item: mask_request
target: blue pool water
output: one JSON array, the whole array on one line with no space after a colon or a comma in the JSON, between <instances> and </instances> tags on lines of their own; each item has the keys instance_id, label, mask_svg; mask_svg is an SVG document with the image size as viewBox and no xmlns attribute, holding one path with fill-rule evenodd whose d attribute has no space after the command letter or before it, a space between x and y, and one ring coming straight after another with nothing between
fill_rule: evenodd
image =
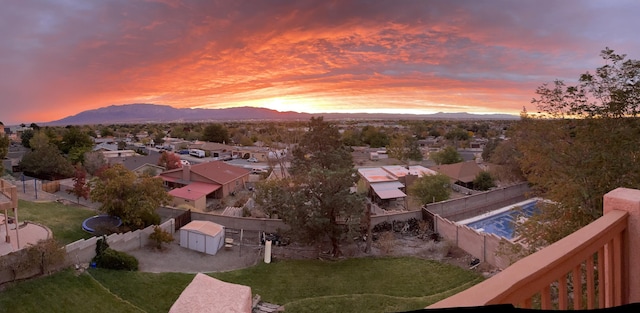
<instances>
[{"instance_id":1,"label":"blue pool water","mask_svg":"<svg viewBox=\"0 0 640 313\"><path fill-rule=\"evenodd\" d=\"M511 240L514 234L514 225L518 217L528 217L535 213L537 200L532 200L520 203L510 207L505 210L496 210L501 212L494 214L489 213L490 216L470 221L467 223L462 222L460 223L465 224L470 227L486 233L491 233L505 238Z\"/></svg>"}]
</instances>

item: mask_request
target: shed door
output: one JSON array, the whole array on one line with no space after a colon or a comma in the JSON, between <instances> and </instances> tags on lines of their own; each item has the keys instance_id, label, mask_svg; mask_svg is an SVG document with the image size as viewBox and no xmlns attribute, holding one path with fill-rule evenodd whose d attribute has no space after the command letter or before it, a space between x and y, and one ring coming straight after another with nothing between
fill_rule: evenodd
<instances>
[{"instance_id":1,"label":"shed door","mask_svg":"<svg viewBox=\"0 0 640 313\"><path fill-rule=\"evenodd\" d=\"M189 249L196 250L196 251L205 252L205 236L201 234L190 232L189 233Z\"/></svg>"}]
</instances>

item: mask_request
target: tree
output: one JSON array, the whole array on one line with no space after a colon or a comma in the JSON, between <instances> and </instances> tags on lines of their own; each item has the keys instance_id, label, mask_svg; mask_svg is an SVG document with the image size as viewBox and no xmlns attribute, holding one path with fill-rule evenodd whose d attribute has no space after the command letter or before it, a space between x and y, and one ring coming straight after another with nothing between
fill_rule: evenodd
<instances>
[{"instance_id":1,"label":"tree","mask_svg":"<svg viewBox=\"0 0 640 313\"><path fill-rule=\"evenodd\" d=\"M484 148L481 155L483 160L488 161L490 161L492 155L498 146L500 144L501 140L497 138L493 138L489 139Z\"/></svg>"},{"instance_id":2,"label":"tree","mask_svg":"<svg viewBox=\"0 0 640 313\"><path fill-rule=\"evenodd\" d=\"M69 154L75 147L77 149L82 148L89 148L93 147L94 143L92 138L86 133L82 131L79 127L75 126L69 126L66 130L59 145L59 149L65 154Z\"/></svg>"},{"instance_id":3,"label":"tree","mask_svg":"<svg viewBox=\"0 0 640 313\"><path fill-rule=\"evenodd\" d=\"M417 161L422 161L423 157L418 145L417 141L414 137L410 136L400 135L396 135L391 139L390 144L386 147L388 155L404 163L410 160Z\"/></svg>"},{"instance_id":4,"label":"tree","mask_svg":"<svg viewBox=\"0 0 640 313\"><path fill-rule=\"evenodd\" d=\"M148 176L137 177L134 173L128 170L122 164L117 164L105 170L98 176L92 180L92 189L90 193L92 201L101 203L99 210L109 215L120 217L124 225L135 229L139 229L159 222L159 217L155 211L160 205L165 205L170 202L171 197L164 188L162 179Z\"/></svg>"},{"instance_id":5,"label":"tree","mask_svg":"<svg viewBox=\"0 0 640 313\"><path fill-rule=\"evenodd\" d=\"M53 180L61 178L67 178L72 176L74 171L72 166L67 159L63 157L57 147L52 144L48 144L32 151L28 151L23 157L19 164L20 167L24 172L37 178Z\"/></svg>"},{"instance_id":6,"label":"tree","mask_svg":"<svg viewBox=\"0 0 640 313\"><path fill-rule=\"evenodd\" d=\"M362 137L363 137L362 141L366 144L373 148L384 147L389 144L389 138L387 134L374 126L366 125L362 130Z\"/></svg>"},{"instance_id":7,"label":"tree","mask_svg":"<svg viewBox=\"0 0 640 313\"><path fill-rule=\"evenodd\" d=\"M350 152L346 146L342 143L340 135L336 127L324 121L322 116L318 118L311 118L310 122L308 126L309 130L303 137L299 145L292 152L294 158L291 165L291 173L295 175L302 175L310 171L314 166L326 169L333 170L353 167L353 160Z\"/></svg>"},{"instance_id":8,"label":"tree","mask_svg":"<svg viewBox=\"0 0 640 313\"><path fill-rule=\"evenodd\" d=\"M460 128L456 127L449 131L445 134L445 139L455 141L462 141L467 140L470 138L469 133L467 130Z\"/></svg>"},{"instance_id":9,"label":"tree","mask_svg":"<svg viewBox=\"0 0 640 313\"><path fill-rule=\"evenodd\" d=\"M230 142L229 137L228 130L223 125L214 123L209 125L205 127L202 136L202 140L212 142L222 143L226 143Z\"/></svg>"},{"instance_id":10,"label":"tree","mask_svg":"<svg viewBox=\"0 0 640 313\"><path fill-rule=\"evenodd\" d=\"M8 136L4 135L0 135L0 160L2 160L7 156L9 148L10 142L10 140ZM4 175L4 169L3 162L0 162L0 175L1 177L3 173Z\"/></svg>"},{"instance_id":11,"label":"tree","mask_svg":"<svg viewBox=\"0 0 640 313\"><path fill-rule=\"evenodd\" d=\"M163 151L160 156L158 161L158 165L163 167L167 170L178 169L176 168L181 168L182 166L181 160L179 156L173 153L165 151Z\"/></svg>"},{"instance_id":12,"label":"tree","mask_svg":"<svg viewBox=\"0 0 640 313\"><path fill-rule=\"evenodd\" d=\"M488 190L496 186L494 182L494 180L491 174L487 171L482 171L478 173L473 182L473 186L475 190L484 191Z\"/></svg>"},{"instance_id":13,"label":"tree","mask_svg":"<svg viewBox=\"0 0 640 313\"><path fill-rule=\"evenodd\" d=\"M431 158L437 165L444 164L452 164L462 162L463 160L457 150L454 146L447 146L442 150L438 152L431 153Z\"/></svg>"},{"instance_id":14,"label":"tree","mask_svg":"<svg viewBox=\"0 0 640 313\"><path fill-rule=\"evenodd\" d=\"M419 178L410 186L408 191L411 196L416 197L421 204L424 205L435 202L443 201L448 199L450 194L450 181L449 177L443 174L436 174L432 175L425 175Z\"/></svg>"},{"instance_id":15,"label":"tree","mask_svg":"<svg viewBox=\"0 0 640 313\"><path fill-rule=\"evenodd\" d=\"M83 162L85 170L91 175L95 175L102 169L107 168L107 162L106 158L102 152L96 151L86 152L84 156L84 162Z\"/></svg>"},{"instance_id":16,"label":"tree","mask_svg":"<svg viewBox=\"0 0 640 313\"><path fill-rule=\"evenodd\" d=\"M28 130L24 130L21 135L21 144L26 148L31 148L30 143L31 138L34 136L34 131L30 129L26 129Z\"/></svg>"},{"instance_id":17,"label":"tree","mask_svg":"<svg viewBox=\"0 0 640 313\"><path fill-rule=\"evenodd\" d=\"M88 199L90 192L90 187L87 183L86 178L86 172L83 167L79 163L75 167L75 173L73 179L74 183L72 189L67 189L67 193L75 195L77 199L78 204L80 198Z\"/></svg>"},{"instance_id":18,"label":"tree","mask_svg":"<svg viewBox=\"0 0 640 313\"><path fill-rule=\"evenodd\" d=\"M359 194L350 191L357 181L357 176L353 168L353 161L350 153L340 140L340 135L337 128L320 118L311 118L308 126L309 130L293 153L294 157L291 168L292 178L282 180L276 183L259 185L258 194L265 199L275 202L279 207L270 206L266 208L272 212L277 210L284 222L290 226L292 237L306 243L320 245L327 237L331 243L331 254L335 256L341 255L340 244L346 238L348 233L359 226L359 218L363 211L364 205L364 198ZM268 203L260 200L259 203Z\"/></svg>"},{"instance_id":19,"label":"tree","mask_svg":"<svg viewBox=\"0 0 640 313\"><path fill-rule=\"evenodd\" d=\"M635 60L624 60L626 56L616 54L608 48L600 53L606 64L596 70L595 75L588 72L580 76L577 85L568 85L557 79L550 88L546 83L536 90L538 97L532 100L542 115L553 119L536 118L524 113L521 120L515 127L511 136L519 153L518 164L536 194L553 202L542 206L540 212L516 228L516 234L521 235L529 246L533 248L552 243L586 225L602 215L603 195L618 187L636 188L640 183L640 172L635 161L640 153L640 142L637 135L640 131L640 121L635 117L639 111L640 97L640 62Z\"/></svg>"}]
</instances>

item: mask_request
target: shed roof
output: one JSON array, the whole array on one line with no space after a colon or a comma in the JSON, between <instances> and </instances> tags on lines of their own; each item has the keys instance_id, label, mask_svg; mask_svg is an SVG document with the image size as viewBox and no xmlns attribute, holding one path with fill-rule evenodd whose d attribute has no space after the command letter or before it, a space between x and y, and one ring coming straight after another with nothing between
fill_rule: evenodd
<instances>
[{"instance_id":1,"label":"shed roof","mask_svg":"<svg viewBox=\"0 0 640 313\"><path fill-rule=\"evenodd\" d=\"M201 313L226 312L232 313L241 312L251 313L252 309L252 299L251 288L247 286L229 283L218 280L202 273L198 273L187 287L183 291L179 297L169 310L170 313L182 313L199 312Z\"/></svg>"},{"instance_id":2,"label":"shed roof","mask_svg":"<svg viewBox=\"0 0 640 313\"><path fill-rule=\"evenodd\" d=\"M189 223L181 228L181 230L187 230L210 236L215 236L219 234L219 233L223 231L223 226L210 221L198 220L194 220Z\"/></svg>"}]
</instances>

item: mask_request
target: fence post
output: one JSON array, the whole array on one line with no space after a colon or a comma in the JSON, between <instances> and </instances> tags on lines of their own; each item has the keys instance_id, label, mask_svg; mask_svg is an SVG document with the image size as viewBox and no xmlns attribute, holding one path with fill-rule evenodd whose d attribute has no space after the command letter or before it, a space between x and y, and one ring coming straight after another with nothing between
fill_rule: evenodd
<instances>
[{"instance_id":1,"label":"fence post","mask_svg":"<svg viewBox=\"0 0 640 313\"><path fill-rule=\"evenodd\" d=\"M624 188L618 188L604 195L603 204L604 215L613 210L618 210L625 211L629 213L627 229L624 239L626 247L623 250L623 266L622 273L627 277L623 277L623 291L622 293L623 303L635 303L640 302L640 267L636 266L629 266L632 264L636 264L640 258L640 190Z\"/></svg>"}]
</instances>

